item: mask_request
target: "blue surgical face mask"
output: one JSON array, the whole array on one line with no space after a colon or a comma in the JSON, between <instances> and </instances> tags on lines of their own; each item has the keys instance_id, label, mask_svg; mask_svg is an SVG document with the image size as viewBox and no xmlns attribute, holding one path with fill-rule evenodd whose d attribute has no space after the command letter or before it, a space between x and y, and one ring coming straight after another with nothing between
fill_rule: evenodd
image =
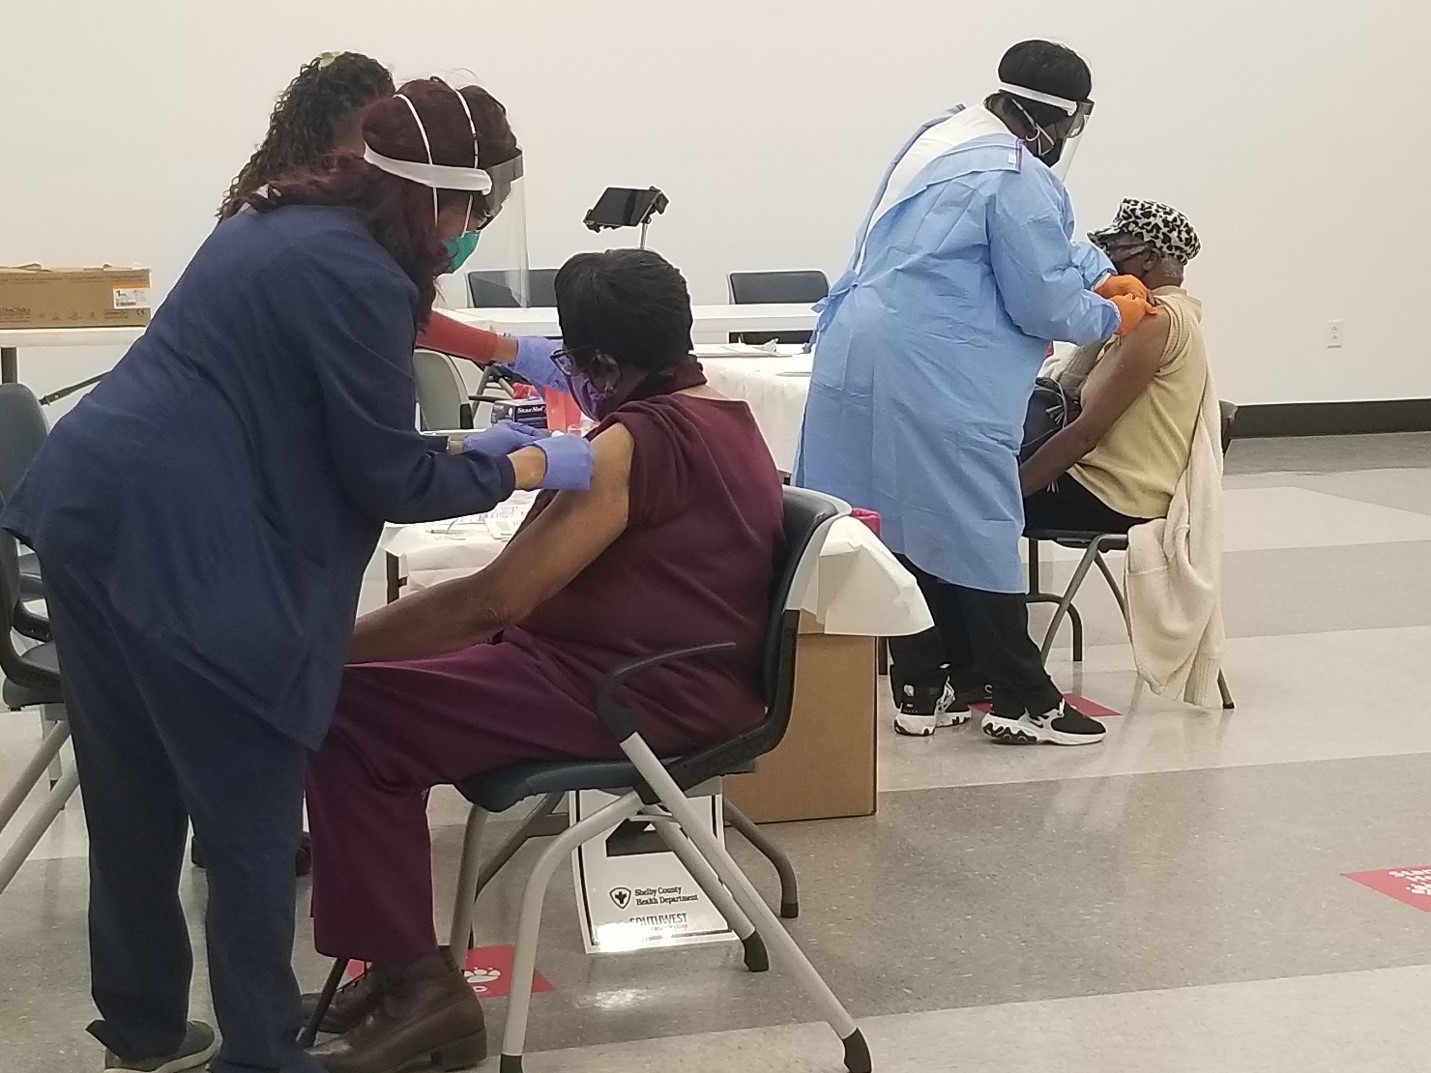
<instances>
[{"instance_id":1,"label":"blue surgical face mask","mask_svg":"<svg viewBox=\"0 0 1431 1073\"><path fill-rule=\"evenodd\" d=\"M443 247L448 256L448 261L444 269L446 273L454 272L470 257L477 247L481 232L476 230L469 230L455 237L444 240Z\"/></svg>"}]
</instances>

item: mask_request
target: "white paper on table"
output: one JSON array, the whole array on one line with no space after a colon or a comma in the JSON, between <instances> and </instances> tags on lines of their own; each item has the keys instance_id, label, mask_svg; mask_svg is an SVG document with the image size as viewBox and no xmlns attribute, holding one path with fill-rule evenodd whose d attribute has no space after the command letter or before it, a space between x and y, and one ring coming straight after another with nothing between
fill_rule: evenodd
<instances>
[{"instance_id":1,"label":"white paper on table","mask_svg":"<svg viewBox=\"0 0 1431 1073\"><path fill-rule=\"evenodd\" d=\"M902 636L917 633L932 627L933 621L915 579L861 521L844 517L831 526L811 582L803 598L801 608L817 617L826 633L881 637Z\"/></svg>"}]
</instances>

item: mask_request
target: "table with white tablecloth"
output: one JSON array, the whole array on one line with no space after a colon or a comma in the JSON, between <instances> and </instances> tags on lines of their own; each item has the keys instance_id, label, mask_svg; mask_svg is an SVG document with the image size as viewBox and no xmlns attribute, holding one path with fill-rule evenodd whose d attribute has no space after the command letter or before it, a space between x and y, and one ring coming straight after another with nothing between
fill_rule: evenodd
<instances>
[{"instance_id":1,"label":"table with white tablecloth","mask_svg":"<svg viewBox=\"0 0 1431 1073\"><path fill-rule=\"evenodd\" d=\"M898 636L925 630L933 623L915 581L863 524L847 517L834 524L822 549L816 569L801 607L816 617L827 633L863 636ZM535 497L530 493L518 493L494 512L448 522L389 527L380 545L393 562L392 576L414 591L475 572L496 559Z\"/></svg>"},{"instance_id":2,"label":"table with white tablecloth","mask_svg":"<svg viewBox=\"0 0 1431 1073\"><path fill-rule=\"evenodd\" d=\"M698 348L698 354L711 387L729 397L746 402L764 436L777 466L787 473L792 471L808 390L813 357L799 348L781 348L779 353L740 353L740 348L731 347L727 357L719 350Z\"/></svg>"},{"instance_id":3,"label":"table with white tablecloth","mask_svg":"<svg viewBox=\"0 0 1431 1073\"><path fill-rule=\"evenodd\" d=\"M701 304L692 306L692 336L699 342L723 341L732 333L769 333L808 332L816 326L817 314L809 303L782 303L778 304ZM556 337L560 331L557 310L551 307L478 308L457 307L442 309L443 313L465 323L512 335L542 335Z\"/></svg>"}]
</instances>

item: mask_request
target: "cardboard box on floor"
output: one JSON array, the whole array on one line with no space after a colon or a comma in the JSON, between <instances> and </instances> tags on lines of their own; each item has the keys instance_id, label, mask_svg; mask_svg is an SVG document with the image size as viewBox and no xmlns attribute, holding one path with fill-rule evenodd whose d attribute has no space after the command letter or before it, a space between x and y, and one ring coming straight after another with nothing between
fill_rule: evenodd
<instances>
[{"instance_id":1,"label":"cardboard box on floor","mask_svg":"<svg viewBox=\"0 0 1431 1073\"><path fill-rule=\"evenodd\" d=\"M876 812L876 638L825 634L816 620L803 614L797 650L794 702L790 727L781 745L758 761L756 773L724 779L725 796L757 823L865 816Z\"/></svg>"},{"instance_id":2,"label":"cardboard box on floor","mask_svg":"<svg viewBox=\"0 0 1431 1073\"><path fill-rule=\"evenodd\" d=\"M107 265L89 268L50 268L33 264L13 267L0 266L0 328L32 329L79 327L143 326L148 324L150 316L150 270L143 268L120 268Z\"/></svg>"}]
</instances>

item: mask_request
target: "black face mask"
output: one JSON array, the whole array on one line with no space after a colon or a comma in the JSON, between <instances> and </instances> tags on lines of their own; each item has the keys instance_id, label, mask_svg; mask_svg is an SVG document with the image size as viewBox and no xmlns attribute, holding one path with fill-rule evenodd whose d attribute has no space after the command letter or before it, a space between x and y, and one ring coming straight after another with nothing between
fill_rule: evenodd
<instances>
[{"instance_id":1,"label":"black face mask","mask_svg":"<svg viewBox=\"0 0 1431 1073\"><path fill-rule=\"evenodd\" d=\"M1051 168L1058 163L1062 156L1066 143L1066 139L1058 139L1047 149L1041 152L1035 152L1035 156L1046 165Z\"/></svg>"}]
</instances>

